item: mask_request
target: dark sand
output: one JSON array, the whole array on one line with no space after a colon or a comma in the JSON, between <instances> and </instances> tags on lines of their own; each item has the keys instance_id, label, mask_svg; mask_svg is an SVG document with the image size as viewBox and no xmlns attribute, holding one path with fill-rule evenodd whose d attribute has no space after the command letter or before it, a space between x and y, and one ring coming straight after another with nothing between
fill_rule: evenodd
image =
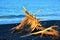
<instances>
[{"instance_id":1,"label":"dark sand","mask_svg":"<svg viewBox=\"0 0 60 40\"><path fill-rule=\"evenodd\" d=\"M19 34L12 34L10 31L11 28L16 26L20 23L17 23L13 24L4 24L0 25L0 40L54 40L52 38L48 37L44 38L46 37L40 38L36 36L31 36L23 38L20 38L21 35ZM55 26L53 25L58 25L59 27L60 28L60 20L52 20L48 21L42 21L41 23L44 27ZM56 40L60 40L60 37L56 38L58 39L54 39ZM60 30L59 28L58 30L60 33Z\"/></svg>"}]
</instances>

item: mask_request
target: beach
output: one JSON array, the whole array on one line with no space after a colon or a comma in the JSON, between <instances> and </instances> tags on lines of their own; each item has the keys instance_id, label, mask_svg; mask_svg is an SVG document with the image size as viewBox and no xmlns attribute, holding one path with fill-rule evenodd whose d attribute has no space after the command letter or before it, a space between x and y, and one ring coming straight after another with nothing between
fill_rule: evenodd
<instances>
[{"instance_id":1,"label":"beach","mask_svg":"<svg viewBox=\"0 0 60 40\"><path fill-rule=\"evenodd\" d=\"M45 37L40 38L36 36L29 36L24 38L20 38L21 34L17 34L11 33L10 29L20 24L21 23L16 23L14 24L0 24L0 40L52 40L52 38L48 37L45 38ZM43 26L47 28L48 27L56 25L59 26L58 32L59 31L60 33L60 20L51 20L47 21L42 21L40 22ZM59 36L57 39L54 40L60 40ZM60 34L59 33L59 35L60 35Z\"/></svg>"}]
</instances>

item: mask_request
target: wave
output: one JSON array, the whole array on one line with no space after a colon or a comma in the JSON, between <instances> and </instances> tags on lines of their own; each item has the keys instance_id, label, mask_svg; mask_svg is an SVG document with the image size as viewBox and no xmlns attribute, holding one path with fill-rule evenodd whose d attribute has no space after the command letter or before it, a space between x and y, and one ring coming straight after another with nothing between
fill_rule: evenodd
<instances>
[{"instance_id":1,"label":"wave","mask_svg":"<svg viewBox=\"0 0 60 40\"><path fill-rule=\"evenodd\" d=\"M10 15L6 16L0 16L0 18L14 18L25 17L25 15Z\"/></svg>"},{"instance_id":2,"label":"wave","mask_svg":"<svg viewBox=\"0 0 60 40\"><path fill-rule=\"evenodd\" d=\"M52 14L45 14L35 15L38 16L60 16L60 14L56 13Z\"/></svg>"},{"instance_id":3,"label":"wave","mask_svg":"<svg viewBox=\"0 0 60 40\"><path fill-rule=\"evenodd\" d=\"M8 16L0 16L0 24L8 24L19 23L24 19L25 15L10 15ZM38 20L39 18L41 22L42 21L55 20L60 20L60 16L56 16L52 15L49 16L48 14L48 16L44 15L37 15L36 17Z\"/></svg>"},{"instance_id":4,"label":"wave","mask_svg":"<svg viewBox=\"0 0 60 40\"><path fill-rule=\"evenodd\" d=\"M14 18L25 17L25 15L3 15L5 16L0 16L0 18ZM46 14L48 15L44 14L42 15L36 15L36 17L43 17L54 16L59 16L60 18L60 15L58 14Z\"/></svg>"}]
</instances>

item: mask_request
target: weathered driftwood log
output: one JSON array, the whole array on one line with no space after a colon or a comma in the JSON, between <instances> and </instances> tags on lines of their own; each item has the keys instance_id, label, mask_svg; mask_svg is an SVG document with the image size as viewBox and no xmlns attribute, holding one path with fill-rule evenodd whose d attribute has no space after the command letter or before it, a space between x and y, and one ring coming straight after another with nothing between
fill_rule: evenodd
<instances>
[{"instance_id":1,"label":"weathered driftwood log","mask_svg":"<svg viewBox=\"0 0 60 40\"><path fill-rule=\"evenodd\" d=\"M55 37L59 36L59 34L58 36L59 32L51 28L56 27L58 26L53 26L48 28L47 28L41 31L36 32L32 33L22 36L20 37L25 37L33 35L40 34L41 32L42 36L44 34L55 36L57 36ZM49 31L48 32L48 30L49 30Z\"/></svg>"}]
</instances>

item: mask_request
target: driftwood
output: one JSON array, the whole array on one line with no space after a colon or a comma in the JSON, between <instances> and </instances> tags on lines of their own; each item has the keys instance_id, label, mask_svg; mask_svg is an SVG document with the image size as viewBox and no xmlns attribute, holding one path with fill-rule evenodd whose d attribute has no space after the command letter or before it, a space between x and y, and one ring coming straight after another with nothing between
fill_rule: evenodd
<instances>
[{"instance_id":1,"label":"driftwood","mask_svg":"<svg viewBox=\"0 0 60 40\"><path fill-rule=\"evenodd\" d=\"M24 11L26 15L25 19L21 22L22 23L17 26L11 29L14 30L19 30L23 28L26 24L31 25L30 30L31 28L31 32L34 31L35 27L37 30L37 27L41 27L43 26L39 23L40 21L34 17L34 16L29 14L26 10L24 7Z\"/></svg>"},{"instance_id":2,"label":"driftwood","mask_svg":"<svg viewBox=\"0 0 60 40\"><path fill-rule=\"evenodd\" d=\"M24 8L24 11L26 15L25 19L21 22L22 23L11 29L12 30L20 30L24 29L25 24L26 25L30 25L31 26L26 26L30 29L28 31L30 34L22 36L20 37L26 37L32 35L41 34L39 33L44 34L55 36L59 36L58 35L59 32L56 30L52 28L54 27L58 27L56 26L52 26L47 28L43 27L39 20L33 15L30 15L25 8L26 7L22 7ZM36 32L32 32L36 29L36 30L40 30ZM25 29L26 29L26 28L25 27ZM48 32L48 30L49 30L49 31Z\"/></svg>"},{"instance_id":3,"label":"driftwood","mask_svg":"<svg viewBox=\"0 0 60 40\"><path fill-rule=\"evenodd\" d=\"M56 36L59 36L58 33L59 35L59 32L51 28L56 27L58 26L53 26L48 28L47 28L41 31L36 32L28 34L28 35L21 36L21 37L25 37L38 34L42 34L43 35L44 34ZM49 30L49 31L48 32L48 30Z\"/></svg>"}]
</instances>

